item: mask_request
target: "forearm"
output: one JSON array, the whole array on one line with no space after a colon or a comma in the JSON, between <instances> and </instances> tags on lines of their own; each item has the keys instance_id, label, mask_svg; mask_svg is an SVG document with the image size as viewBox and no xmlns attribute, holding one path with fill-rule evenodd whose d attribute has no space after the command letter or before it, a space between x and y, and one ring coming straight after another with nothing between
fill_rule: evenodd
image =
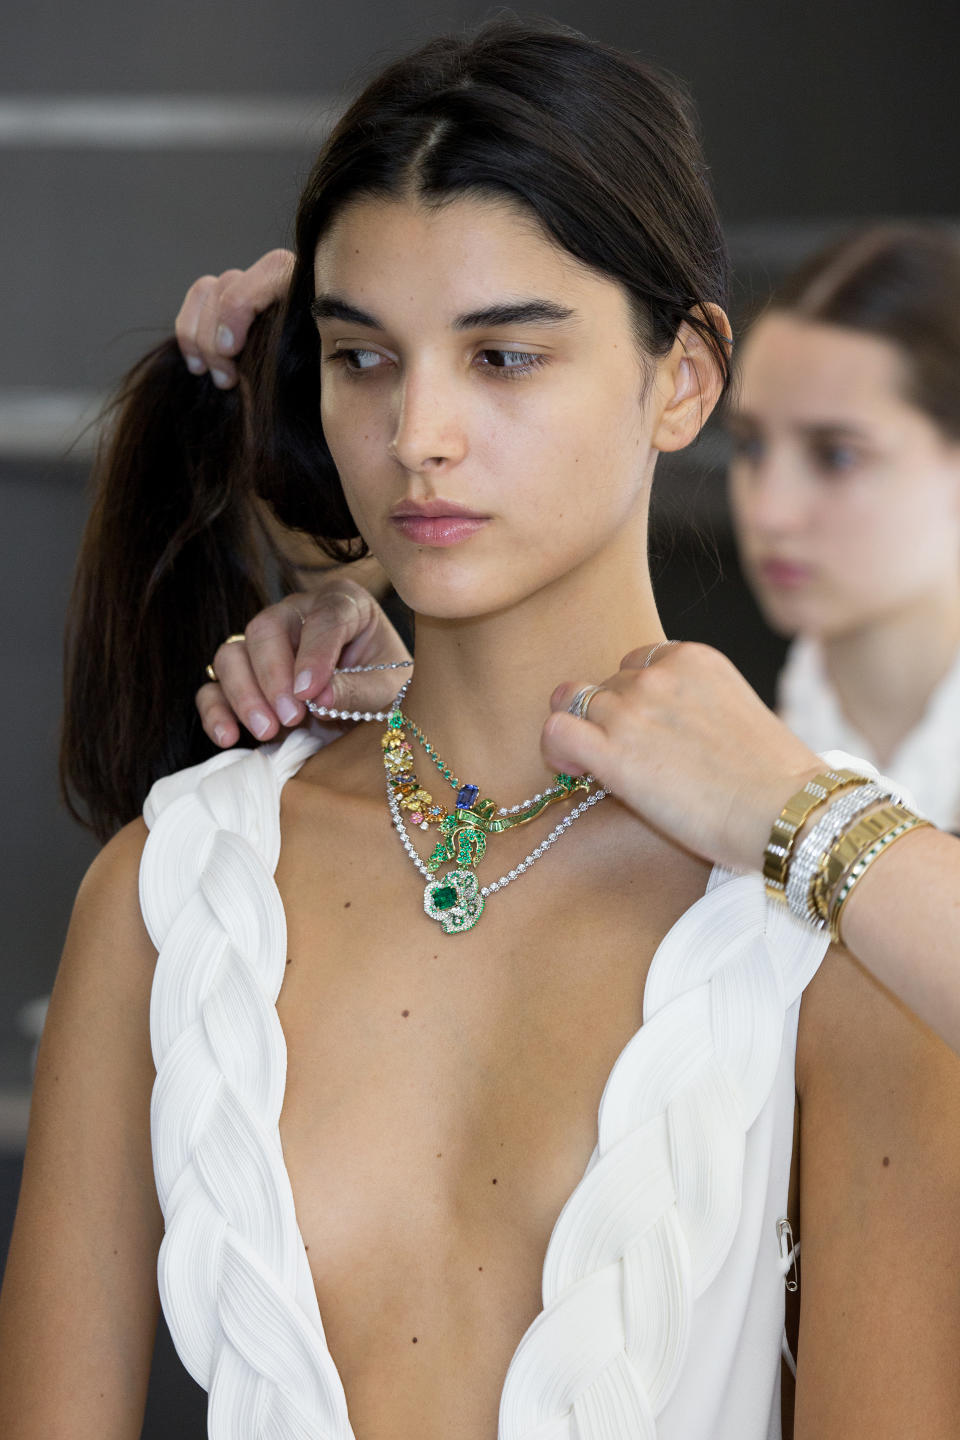
<instances>
[{"instance_id":1,"label":"forearm","mask_svg":"<svg viewBox=\"0 0 960 1440\"><path fill-rule=\"evenodd\" d=\"M863 875L846 902L842 918L842 939L848 951L894 992L955 1049L960 1051L960 840L930 827L903 837Z\"/></svg>"}]
</instances>

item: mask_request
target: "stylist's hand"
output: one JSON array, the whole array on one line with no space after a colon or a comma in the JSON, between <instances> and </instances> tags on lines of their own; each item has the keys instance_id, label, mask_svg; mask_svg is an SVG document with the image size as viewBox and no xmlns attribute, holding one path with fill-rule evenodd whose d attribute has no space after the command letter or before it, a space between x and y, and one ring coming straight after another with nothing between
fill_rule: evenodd
<instances>
[{"instance_id":1,"label":"stylist's hand","mask_svg":"<svg viewBox=\"0 0 960 1440\"><path fill-rule=\"evenodd\" d=\"M617 675L602 681L603 690L590 701L587 720L566 713L575 693L590 680L562 685L554 694L542 738L543 755L552 769L572 773L591 773L637 814L684 847L712 861L740 870L759 870L771 826L787 799L823 768L823 762L766 707L728 659L710 647L690 642L659 651L647 669L641 667L652 646L627 654Z\"/></svg>"},{"instance_id":2,"label":"stylist's hand","mask_svg":"<svg viewBox=\"0 0 960 1440\"><path fill-rule=\"evenodd\" d=\"M295 258L290 251L279 249L268 252L246 270L232 269L218 275L205 275L196 280L187 292L175 323L176 339L192 374L201 375L208 371L218 388L229 389L237 383L238 375L233 360L244 347L252 321L273 302L283 299L288 291Z\"/></svg>"},{"instance_id":3,"label":"stylist's hand","mask_svg":"<svg viewBox=\"0 0 960 1440\"><path fill-rule=\"evenodd\" d=\"M330 708L366 711L383 709L391 703L408 672L389 669L368 674L333 677L334 666L378 665L410 658L401 639L368 590L337 573L313 591L294 594L260 612L246 627L244 641L221 645L212 661L219 682L204 685L196 694L196 703L205 732L219 747L234 745L240 734L238 719L259 741L274 738L282 726L297 726L307 715L305 700L313 699ZM343 727L332 721L331 734L340 733Z\"/></svg>"}]
</instances>

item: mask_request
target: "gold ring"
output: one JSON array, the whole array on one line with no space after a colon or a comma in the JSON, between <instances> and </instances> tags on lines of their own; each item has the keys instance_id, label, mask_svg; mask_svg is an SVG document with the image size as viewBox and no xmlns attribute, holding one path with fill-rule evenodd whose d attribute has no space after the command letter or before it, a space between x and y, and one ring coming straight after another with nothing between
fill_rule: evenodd
<instances>
[{"instance_id":1,"label":"gold ring","mask_svg":"<svg viewBox=\"0 0 960 1440\"><path fill-rule=\"evenodd\" d=\"M568 707L568 712L578 718L587 719L589 706L592 700L604 687L597 685L592 685L583 688L576 693Z\"/></svg>"},{"instance_id":2,"label":"gold ring","mask_svg":"<svg viewBox=\"0 0 960 1440\"><path fill-rule=\"evenodd\" d=\"M220 683L212 664L206 664L205 671L207 678L214 683Z\"/></svg>"},{"instance_id":3,"label":"gold ring","mask_svg":"<svg viewBox=\"0 0 960 1440\"><path fill-rule=\"evenodd\" d=\"M227 637L223 643L225 645L233 643L238 643L245 642L245 633L239 633L237 634L232 634Z\"/></svg>"}]
</instances>

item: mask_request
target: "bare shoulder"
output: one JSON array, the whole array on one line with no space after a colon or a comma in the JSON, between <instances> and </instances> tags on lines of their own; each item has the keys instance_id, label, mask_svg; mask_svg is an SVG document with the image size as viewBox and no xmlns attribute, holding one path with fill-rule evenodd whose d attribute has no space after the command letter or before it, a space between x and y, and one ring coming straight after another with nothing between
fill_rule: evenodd
<instances>
[{"instance_id":1,"label":"bare shoulder","mask_svg":"<svg viewBox=\"0 0 960 1440\"><path fill-rule=\"evenodd\" d=\"M960 1290L955 1281L960 1256L960 1058L844 950L831 950L804 996L796 1055L800 1113L800 1226L802 1241L802 1290L796 1436L822 1439L912 1434L952 1436L960 1400L960 1374L954 1361L960 1338Z\"/></svg>"},{"instance_id":2,"label":"bare shoulder","mask_svg":"<svg viewBox=\"0 0 960 1440\"><path fill-rule=\"evenodd\" d=\"M79 889L39 1051L21 1193L0 1304L0 1432L24 1440L139 1435L157 1307L155 1269L162 1224L153 1183L149 1127L150 1096L154 1077L149 1036L150 991L156 955L140 915L137 874L148 830L136 820L106 845L90 867Z\"/></svg>"}]
</instances>

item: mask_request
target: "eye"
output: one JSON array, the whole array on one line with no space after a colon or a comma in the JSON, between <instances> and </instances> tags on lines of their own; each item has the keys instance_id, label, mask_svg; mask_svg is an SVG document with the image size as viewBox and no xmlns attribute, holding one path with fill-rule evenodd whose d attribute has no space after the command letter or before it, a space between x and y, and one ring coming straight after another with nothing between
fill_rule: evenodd
<instances>
[{"instance_id":1,"label":"eye","mask_svg":"<svg viewBox=\"0 0 960 1440\"><path fill-rule=\"evenodd\" d=\"M813 457L818 469L824 473L839 475L852 471L859 465L861 458L860 452L852 444L837 442L823 442L813 446Z\"/></svg>"},{"instance_id":2,"label":"eye","mask_svg":"<svg viewBox=\"0 0 960 1440\"><path fill-rule=\"evenodd\" d=\"M742 432L728 432L732 455L736 459L754 465L758 464L763 457L764 445L759 435Z\"/></svg>"},{"instance_id":3,"label":"eye","mask_svg":"<svg viewBox=\"0 0 960 1440\"><path fill-rule=\"evenodd\" d=\"M547 362L547 356L537 353L516 351L507 349L485 348L477 353L476 359L480 368L496 372L504 376L508 375L512 378L526 375Z\"/></svg>"},{"instance_id":4,"label":"eye","mask_svg":"<svg viewBox=\"0 0 960 1440\"><path fill-rule=\"evenodd\" d=\"M370 372L377 369L386 362L385 357L378 352L360 348L349 348L345 347L333 351L326 359L331 363L340 363L349 373L357 375Z\"/></svg>"}]
</instances>

